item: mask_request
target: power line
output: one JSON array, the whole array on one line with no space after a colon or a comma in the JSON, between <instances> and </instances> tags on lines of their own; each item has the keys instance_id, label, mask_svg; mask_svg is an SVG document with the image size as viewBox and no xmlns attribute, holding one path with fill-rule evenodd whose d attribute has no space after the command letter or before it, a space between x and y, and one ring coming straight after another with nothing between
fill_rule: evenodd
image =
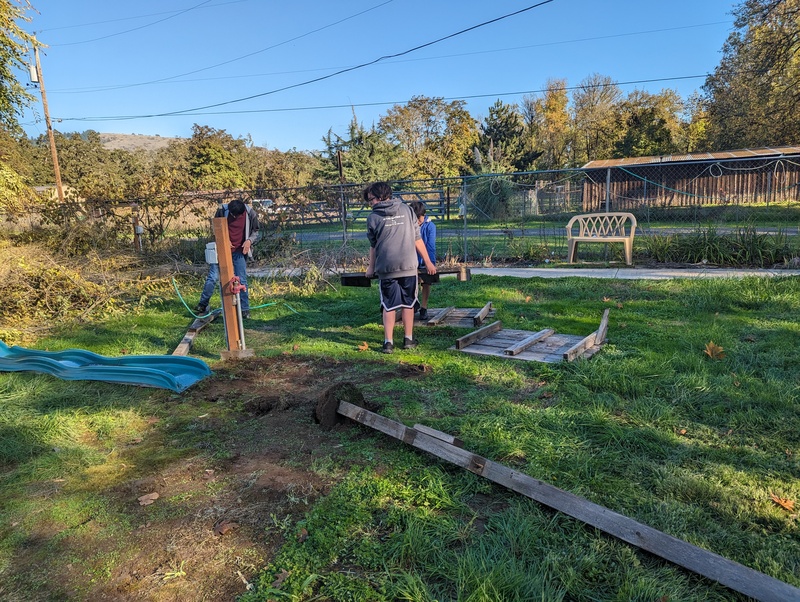
<instances>
[{"instance_id":1,"label":"power line","mask_svg":"<svg viewBox=\"0 0 800 602\"><path fill-rule=\"evenodd\" d=\"M175 10L128 17L124 17L93 22L70 25L65 25L38 30L38 34L66 29L71 29L94 26L123 21L129 21L158 16L167 14L172 15L183 11L173 11ZM246 2L251 0L229 0L229 1L211 5L206 8L209 8L231 4ZM50 47L65 45L71 44L51 44ZM92 40L74 43L72 44L85 43Z\"/></svg>"},{"instance_id":2,"label":"power line","mask_svg":"<svg viewBox=\"0 0 800 602\"><path fill-rule=\"evenodd\" d=\"M204 0L203 2L184 10L178 12L168 17L134 28L84 41L60 44L57 46L69 46L90 43L126 34L135 31L141 30L174 18L181 15L197 9L211 2L213 0Z\"/></svg>"},{"instance_id":3,"label":"power line","mask_svg":"<svg viewBox=\"0 0 800 602\"><path fill-rule=\"evenodd\" d=\"M405 104L410 100L400 101L383 101L364 103L355 103L298 107L228 111L190 112L181 112L180 115L191 116L220 115L234 115L260 113L287 112L351 108L382 106L391 106ZM633 80L629 81L587 85L583 84L558 88L566 91L580 89L604 87L611 85L622 86L693 79L706 78L711 74L705 74ZM450 97L443 97L442 100L448 101L510 96L545 93L546 89L481 94ZM83 121L92 122L133 120L150 117L151 116L110 116L102 117L61 118L57 121Z\"/></svg>"},{"instance_id":4,"label":"power line","mask_svg":"<svg viewBox=\"0 0 800 602\"><path fill-rule=\"evenodd\" d=\"M267 51L290 43L335 26L381 7L394 1L395 0L387 0L379 4L334 22L283 41L250 53L231 59L216 64L180 74L167 77L155 80L106 88L101 88L89 91L104 91L129 88L160 83L212 69L245 59Z\"/></svg>"},{"instance_id":5,"label":"power line","mask_svg":"<svg viewBox=\"0 0 800 602\"><path fill-rule=\"evenodd\" d=\"M393 61L385 61L385 64L396 64L406 62L417 62L512 51L576 43L668 32L733 23L728 20L666 28L614 34L549 42L504 48L483 50L427 57L411 58ZM212 68L206 67L188 73L146 82L110 86L73 89L59 89L51 91L63 94L74 94L104 92L165 82L180 77ZM340 70L346 67L321 67L312 69L295 70L232 76L223 76L212 78L200 78L171 83L189 83L201 81L213 81L231 79L237 79L297 74L317 71ZM346 19L269 47L238 58L244 58L298 39L346 20ZM362 12L365 12L384 5L382 4ZM223 64L240 59L233 59Z\"/></svg>"},{"instance_id":6,"label":"power line","mask_svg":"<svg viewBox=\"0 0 800 602\"><path fill-rule=\"evenodd\" d=\"M378 63L385 60L402 56L433 45L499 21L521 14L549 3L554 0L543 0L543 1L527 7L478 24L395 54L385 55L371 61L337 71L327 75L253 95L194 108L155 114L122 117L118 119L131 119L175 116L246 101L274 94L283 91L300 87L328 79Z\"/></svg>"}]
</instances>

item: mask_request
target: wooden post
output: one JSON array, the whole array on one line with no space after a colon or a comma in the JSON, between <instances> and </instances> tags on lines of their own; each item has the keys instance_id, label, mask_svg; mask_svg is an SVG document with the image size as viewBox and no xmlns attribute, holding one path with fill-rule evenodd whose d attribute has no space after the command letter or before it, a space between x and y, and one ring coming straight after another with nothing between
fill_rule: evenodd
<instances>
[{"instance_id":1,"label":"wooden post","mask_svg":"<svg viewBox=\"0 0 800 602\"><path fill-rule=\"evenodd\" d=\"M252 350L245 349L244 342L240 336L239 321L238 313L234 304L234 296L230 291L230 282L235 275L233 266L230 241L226 216L218 218L213 218L213 226L216 244L219 267L222 310L224 321L228 351L221 354L222 359L236 359L253 355Z\"/></svg>"}]
</instances>

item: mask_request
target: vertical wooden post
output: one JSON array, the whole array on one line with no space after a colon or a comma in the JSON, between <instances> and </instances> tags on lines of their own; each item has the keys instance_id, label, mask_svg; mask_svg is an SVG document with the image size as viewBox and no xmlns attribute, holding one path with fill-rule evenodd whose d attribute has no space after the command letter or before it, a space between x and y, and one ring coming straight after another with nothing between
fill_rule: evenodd
<instances>
[{"instance_id":1,"label":"vertical wooden post","mask_svg":"<svg viewBox=\"0 0 800 602\"><path fill-rule=\"evenodd\" d=\"M240 338L239 318L237 310L234 304L234 296L230 290L231 279L235 276L232 259L230 240L226 216L218 218L213 218L213 226L216 244L220 278L221 299L228 351L221 354L222 359L234 359L252 356L253 352L244 348L244 341Z\"/></svg>"}]
</instances>

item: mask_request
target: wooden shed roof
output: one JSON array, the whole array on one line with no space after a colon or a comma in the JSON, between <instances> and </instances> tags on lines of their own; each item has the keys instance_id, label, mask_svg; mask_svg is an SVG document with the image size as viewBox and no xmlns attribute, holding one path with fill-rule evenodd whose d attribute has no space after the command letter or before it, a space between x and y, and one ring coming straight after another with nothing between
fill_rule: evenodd
<instances>
[{"instance_id":1,"label":"wooden shed roof","mask_svg":"<svg viewBox=\"0 0 800 602\"><path fill-rule=\"evenodd\" d=\"M780 146L778 147L766 147L726 151L690 153L677 155L648 156L644 157L633 157L620 159L598 160L592 161L584 165L584 169L594 169L625 166L676 163L715 160L746 159L753 158L771 158L792 155L800 155L800 146Z\"/></svg>"}]
</instances>

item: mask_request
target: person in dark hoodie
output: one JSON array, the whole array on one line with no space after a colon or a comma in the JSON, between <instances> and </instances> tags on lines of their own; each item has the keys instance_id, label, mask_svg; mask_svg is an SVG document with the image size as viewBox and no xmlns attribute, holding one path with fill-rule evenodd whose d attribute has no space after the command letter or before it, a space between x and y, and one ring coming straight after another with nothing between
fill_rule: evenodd
<instances>
[{"instance_id":1,"label":"person in dark hoodie","mask_svg":"<svg viewBox=\"0 0 800 602\"><path fill-rule=\"evenodd\" d=\"M401 309L404 337L403 349L413 349L419 344L413 337L414 307L417 300L418 278L418 254L422 258L428 274L436 274L436 269L421 238L417 219L410 208L399 199L393 197L391 188L387 182L374 182L363 190L363 200L371 205L372 211L367 219L367 235L370 243L369 260L366 277L378 277L384 330L383 354L394 352L393 335L397 309Z\"/></svg>"}]
</instances>

